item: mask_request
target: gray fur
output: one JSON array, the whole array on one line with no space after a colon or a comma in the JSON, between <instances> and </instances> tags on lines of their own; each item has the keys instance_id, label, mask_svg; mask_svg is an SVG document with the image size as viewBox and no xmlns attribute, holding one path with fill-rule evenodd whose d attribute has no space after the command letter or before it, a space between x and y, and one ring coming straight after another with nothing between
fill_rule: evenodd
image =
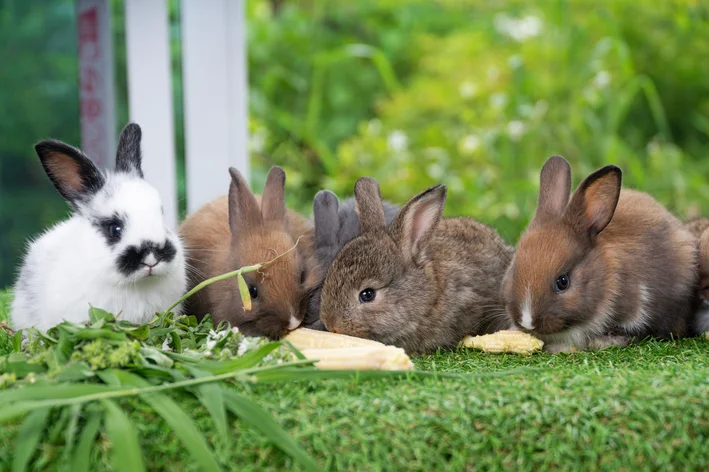
<instances>
[{"instance_id":1,"label":"gray fur","mask_svg":"<svg viewBox=\"0 0 709 472\"><path fill-rule=\"evenodd\" d=\"M507 265L512 256L512 250L493 229L470 218L441 219L445 198L445 186L436 186L416 196L401 209L390 225L365 232L345 246L336 257L327 273L322 289L321 316L325 326L332 331L371 339L401 347L411 353L431 352L438 348L453 348L464 336L493 332L510 326L500 296L500 284ZM374 288L377 294L373 301L366 303L359 301L359 293L366 288Z\"/></svg>"},{"instance_id":2,"label":"gray fur","mask_svg":"<svg viewBox=\"0 0 709 472\"><path fill-rule=\"evenodd\" d=\"M315 281L311 283L309 289L307 314L302 325L311 329L326 330L320 319L320 308L322 284L328 269L344 246L355 238L360 235L360 225L354 197L340 202L335 194L328 190L323 190L317 193L314 200L315 243L314 262L316 274ZM384 200L383 205L386 224L390 223L399 211L399 207Z\"/></svg>"}]
</instances>

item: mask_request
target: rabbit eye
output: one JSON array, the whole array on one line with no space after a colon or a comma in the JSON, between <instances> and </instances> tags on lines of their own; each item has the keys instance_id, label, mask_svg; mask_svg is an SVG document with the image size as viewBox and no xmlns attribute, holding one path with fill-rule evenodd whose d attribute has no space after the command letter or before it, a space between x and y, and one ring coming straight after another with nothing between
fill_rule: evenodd
<instances>
[{"instance_id":1,"label":"rabbit eye","mask_svg":"<svg viewBox=\"0 0 709 472\"><path fill-rule=\"evenodd\" d=\"M123 227L117 224L111 224L108 229L109 236L113 239L119 239L122 235Z\"/></svg>"},{"instance_id":2,"label":"rabbit eye","mask_svg":"<svg viewBox=\"0 0 709 472\"><path fill-rule=\"evenodd\" d=\"M255 285L249 285L249 293L252 299L257 299L258 297L258 291Z\"/></svg>"},{"instance_id":3,"label":"rabbit eye","mask_svg":"<svg viewBox=\"0 0 709 472\"><path fill-rule=\"evenodd\" d=\"M555 282L555 289L557 293L560 293L566 290L567 290L570 285L570 279L568 275L567 274L563 274L557 278Z\"/></svg>"},{"instance_id":4,"label":"rabbit eye","mask_svg":"<svg viewBox=\"0 0 709 472\"><path fill-rule=\"evenodd\" d=\"M375 290L370 288L366 288L365 290L361 291L359 295L359 299L361 303L367 303L373 301L376 297L376 292Z\"/></svg>"}]
</instances>

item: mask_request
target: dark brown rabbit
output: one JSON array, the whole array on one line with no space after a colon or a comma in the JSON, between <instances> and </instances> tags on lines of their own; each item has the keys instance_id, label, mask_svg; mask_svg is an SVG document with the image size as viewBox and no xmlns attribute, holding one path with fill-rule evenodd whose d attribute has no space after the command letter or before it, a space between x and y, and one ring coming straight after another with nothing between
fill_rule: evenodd
<instances>
[{"instance_id":1,"label":"dark brown rabbit","mask_svg":"<svg viewBox=\"0 0 709 472\"><path fill-rule=\"evenodd\" d=\"M610 345L626 345L631 338L684 336L692 309L692 300L697 281L696 265L697 257L696 240L671 213L647 194L621 187L621 169L612 165L601 168L586 178L571 197L571 170L567 160L554 155L546 162L541 171L538 207L534 218L521 238L503 285L507 310L516 326L544 340L549 352L601 348Z\"/></svg>"},{"instance_id":2,"label":"dark brown rabbit","mask_svg":"<svg viewBox=\"0 0 709 472\"><path fill-rule=\"evenodd\" d=\"M499 295L501 279L513 252L493 229L469 218L441 219L446 197L446 188L442 185L435 186L412 198L387 227L377 181L364 177L355 184L355 196L362 234L348 243L339 253L328 270L322 290L321 318L329 331L372 339L401 347L411 353L429 352L439 348L453 347L466 335L493 332L510 326Z\"/></svg>"},{"instance_id":3,"label":"dark brown rabbit","mask_svg":"<svg viewBox=\"0 0 709 472\"><path fill-rule=\"evenodd\" d=\"M326 190L321 190L316 194L313 205L314 235L314 251L313 256L308 263L308 278L306 283L307 297L307 310L303 325L312 329L325 330L324 325L320 319L320 306L322 286L327 270L343 247L361 233L354 198L349 198L341 203L333 192ZM388 202L383 201L386 224L390 224L400 208Z\"/></svg>"},{"instance_id":4,"label":"dark brown rabbit","mask_svg":"<svg viewBox=\"0 0 709 472\"><path fill-rule=\"evenodd\" d=\"M252 299L252 311L244 312L236 277L212 284L196 294L187 301L186 312L201 317L209 313L215 322L227 321L246 335L278 338L300 325L304 315L301 286L305 277L304 259L311 256L306 237L299 241L296 250L291 250L300 236L308 232L310 228L307 219L286 210L284 199L285 173L280 167L273 167L269 173L261 200L253 194L243 176L234 169L230 169L231 181L228 195L210 202L185 220L179 231L186 248L191 287L208 278L235 270L241 267L270 261L282 254L276 262L256 272L244 274Z\"/></svg>"}]
</instances>

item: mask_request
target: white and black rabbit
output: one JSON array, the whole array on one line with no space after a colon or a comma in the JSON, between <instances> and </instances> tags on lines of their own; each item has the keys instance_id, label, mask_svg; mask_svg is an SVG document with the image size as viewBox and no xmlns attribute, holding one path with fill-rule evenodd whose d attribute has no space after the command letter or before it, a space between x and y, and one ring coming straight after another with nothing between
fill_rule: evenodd
<instances>
[{"instance_id":1,"label":"white and black rabbit","mask_svg":"<svg viewBox=\"0 0 709 472\"><path fill-rule=\"evenodd\" d=\"M320 318L320 302L323 282L328 269L341 249L349 242L361 234L360 225L354 197L340 202L335 194L328 190L321 190L315 195L313 208L315 251L309 265L310 270L307 284L307 313L302 325L311 329L326 330ZM392 221L398 212L399 207L384 200L382 203L387 226Z\"/></svg>"},{"instance_id":2,"label":"white and black rabbit","mask_svg":"<svg viewBox=\"0 0 709 472\"><path fill-rule=\"evenodd\" d=\"M45 331L63 321L81 322L87 320L90 307L101 308L118 315L121 319L139 323L147 322L158 312L163 310L185 293L186 284L185 262L182 245L176 234L165 226L160 196L156 189L144 180L141 168L141 128L136 124L128 124L119 139L115 171L103 172L80 150L56 140L47 140L36 144L35 149L48 176L72 209L71 217L48 230L30 244L15 284L11 318L14 329L33 327Z\"/></svg>"}]
</instances>

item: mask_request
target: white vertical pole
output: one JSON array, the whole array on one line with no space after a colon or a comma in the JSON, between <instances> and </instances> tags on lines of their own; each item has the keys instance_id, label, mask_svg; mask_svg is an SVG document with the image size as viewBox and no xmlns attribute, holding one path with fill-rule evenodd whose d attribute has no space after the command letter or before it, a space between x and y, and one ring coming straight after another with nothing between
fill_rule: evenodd
<instances>
[{"instance_id":1,"label":"white vertical pole","mask_svg":"<svg viewBox=\"0 0 709 472\"><path fill-rule=\"evenodd\" d=\"M248 178L249 174L248 141L248 98L246 66L246 42L243 0L182 0L183 85L188 212L192 212L215 197L228 192L228 166L236 167Z\"/></svg>"},{"instance_id":2,"label":"white vertical pole","mask_svg":"<svg viewBox=\"0 0 709 472\"><path fill-rule=\"evenodd\" d=\"M167 224L176 227L178 219L177 204L174 125L167 0L125 0L128 87L129 109L130 120L140 125L143 130L142 148L143 154L143 170L146 180L157 188L162 198Z\"/></svg>"},{"instance_id":3,"label":"white vertical pole","mask_svg":"<svg viewBox=\"0 0 709 472\"><path fill-rule=\"evenodd\" d=\"M83 151L94 160L99 167L112 168L115 163L115 98L111 19L110 12L110 0L77 0L76 7L77 16L80 87L81 146Z\"/></svg>"}]
</instances>

